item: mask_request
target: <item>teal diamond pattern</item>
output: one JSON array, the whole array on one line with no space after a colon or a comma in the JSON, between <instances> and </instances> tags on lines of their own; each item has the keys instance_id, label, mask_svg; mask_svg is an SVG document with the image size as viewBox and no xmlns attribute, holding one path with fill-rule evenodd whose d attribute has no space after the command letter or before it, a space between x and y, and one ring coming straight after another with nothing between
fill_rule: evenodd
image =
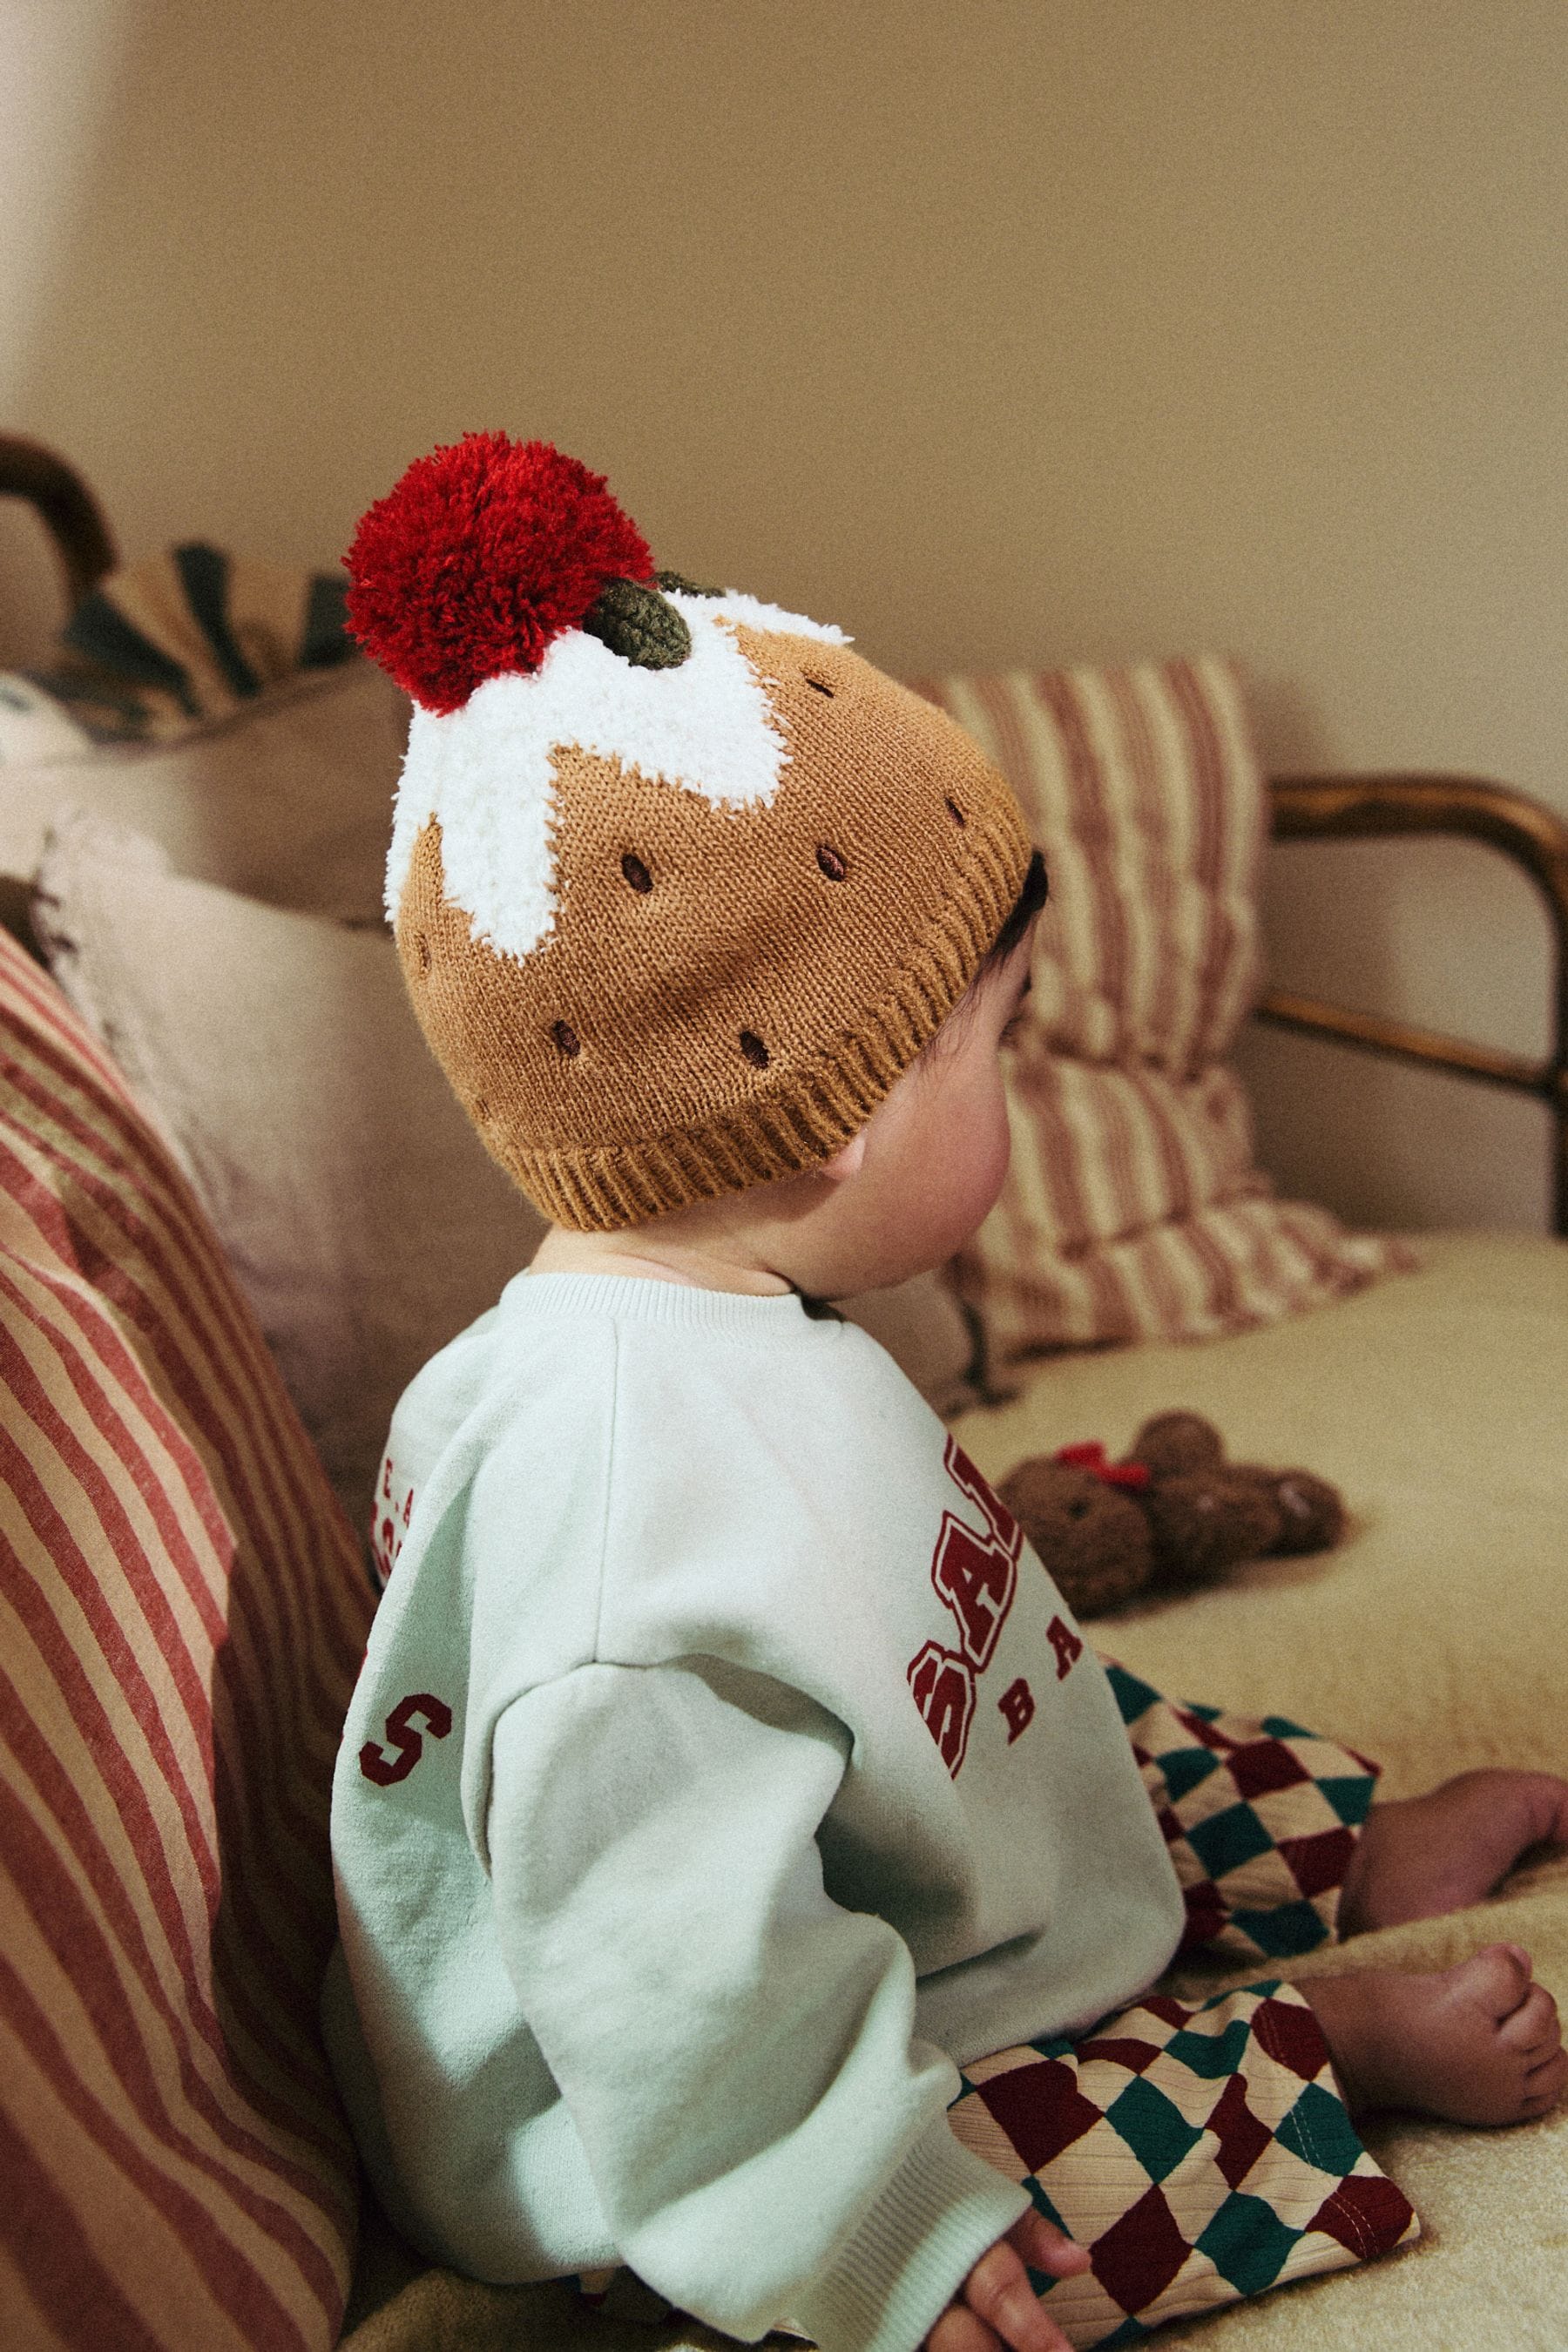
<instances>
[{"instance_id":1,"label":"teal diamond pattern","mask_svg":"<svg viewBox=\"0 0 1568 2352\"><path fill-rule=\"evenodd\" d=\"M1317 1789L1342 1823L1352 1828L1364 1821L1372 1804L1375 1783L1372 1775L1333 1776L1318 1779L1315 1783Z\"/></svg>"},{"instance_id":2,"label":"teal diamond pattern","mask_svg":"<svg viewBox=\"0 0 1568 2352\"><path fill-rule=\"evenodd\" d=\"M1219 1768L1221 1759L1214 1751L1199 1747L1174 1750L1154 1759L1163 1777L1169 1801L1174 1804Z\"/></svg>"},{"instance_id":3,"label":"teal diamond pattern","mask_svg":"<svg viewBox=\"0 0 1568 2352\"><path fill-rule=\"evenodd\" d=\"M1034 2174L1026 2175L1022 2183L1036 2208L1047 2221L1068 2235L1072 2234L1061 2214ZM1047 2291L1042 2287L1037 2287L1037 2292ZM1031 2273L1042 2277L1046 2275Z\"/></svg>"},{"instance_id":4,"label":"teal diamond pattern","mask_svg":"<svg viewBox=\"0 0 1568 2352\"><path fill-rule=\"evenodd\" d=\"M1075 2053L1079 2042L1086 2037L1080 2033L1041 2037L1023 2045L1031 2048L1045 2059L1058 2059L1069 2057Z\"/></svg>"},{"instance_id":5,"label":"teal diamond pattern","mask_svg":"<svg viewBox=\"0 0 1568 2352\"><path fill-rule=\"evenodd\" d=\"M1153 2332L1130 2314L1112 2335L1100 2339L1098 2352L1111 2352L1111 2347L1126 2347L1144 2340Z\"/></svg>"},{"instance_id":6,"label":"teal diamond pattern","mask_svg":"<svg viewBox=\"0 0 1568 2352\"><path fill-rule=\"evenodd\" d=\"M1159 1701L1161 1694L1117 1664L1108 1664L1105 1670L1124 1726L1130 1726Z\"/></svg>"},{"instance_id":7,"label":"teal diamond pattern","mask_svg":"<svg viewBox=\"0 0 1568 2352\"><path fill-rule=\"evenodd\" d=\"M1134 2076L1104 2113L1107 2119L1131 2149L1154 2182L1162 2182L1181 2162L1203 2136L1202 2127L1191 2125L1169 2099L1143 2077Z\"/></svg>"},{"instance_id":8,"label":"teal diamond pattern","mask_svg":"<svg viewBox=\"0 0 1568 2352\"><path fill-rule=\"evenodd\" d=\"M1265 1954L1273 1958L1291 1958L1310 1951L1328 1939L1329 1931L1310 1902L1304 1900L1259 1912L1238 1908L1230 1915L1234 1925L1252 1938Z\"/></svg>"},{"instance_id":9,"label":"teal diamond pattern","mask_svg":"<svg viewBox=\"0 0 1568 2352\"><path fill-rule=\"evenodd\" d=\"M1191 2074L1205 2081L1219 2080L1238 2071L1251 2031L1247 2019L1233 2020L1219 2035L1199 2033L1184 2027L1177 2030L1165 2045L1167 2055L1184 2064Z\"/></svg>"},{"instance_id":10,"label":"teal diamond pattern","mask_svg":"<svg viewBox=\"0 0 1568 2352\"><path fill-rule=\"evenodd\" d=\"M1196 2249L1212 2260L1218 2271L1243 2296L1259 2293L1273 2284L1300 2233L1281 2221L1271 2207L1260 2199L1233 2191L1197 2239Z\"/></svg>"},{"instance_id":11,"label":"teal diamond pattern","mask_svg":"<svg viewBox=\"0 0 1568 2352\"><path fill-rule=\"evenodd\" d=\"M1309 2084L1277 2130L1278 2140L1293 2153L1320 2170L1341 2178L1352 2172L1363 2153L1362 2143L1339 2099L1317 2084Z\"/></svg>"},{"instance_id":12,"label":"teal diamond pattern","mask_svg":"<svg viewBox=\"0 0 1568 2352\"><path fill-rule=\"evenodd\" d=\"M1241 1801L1185 1828L1185 1836L1209 1877L1218 1880L1228 1872L1270 1850L1274 1842L1251 1805Z\"/></svg>"},{"instance_id":13,"label":"teal diamond pattern","mask_svg":"<svg viewBox=\"0 0 1568 2352\"><path fill-rule=\"evenodd\" d=\"M1262 1997L1277 1992L1283 1979L1279 1979L1251 1980L1247 1988L1248 1992ZM1211 1996L1200 2005L1199 2013L1220 2005L1234 1996L1230 1992L1221 1991Z\"/></svg>"}]
</instances>

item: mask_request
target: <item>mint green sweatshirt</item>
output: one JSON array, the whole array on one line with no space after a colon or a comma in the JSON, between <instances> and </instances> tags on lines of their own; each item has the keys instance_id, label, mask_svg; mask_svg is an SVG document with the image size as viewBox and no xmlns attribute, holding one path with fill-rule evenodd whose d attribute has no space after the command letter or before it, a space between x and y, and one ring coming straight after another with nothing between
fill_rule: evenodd
<instances>
[{"instance_id":1,"label":"mint green sweatshirt","mask_svg":"<svg viewBox=\"0 0 1568 2352\"><path fill-rule=\"evenodd\" d=\"M954 2140L944 2119L962 2063L1022 2040L1084 2027L1148 1987L1173 1954L1183 1918L1178 1885L1102 1671L1016 1526L890 1358L854 1326L809 1318L797 1299L745 1297L612 1276L525 1275L416 1376L395 1412L384 1468L378 1552L392 1566L338 1759L331 1818L342 1937L324 1998L329 2046L367 2163L393 2218L434 2257L489 2281L533 2280L625 2262L672 2302L746 2340L790 2318L829 2352L912 2352L978 2256L1027 2209L1024 2191Z\"/></svg>"}]
</instances>

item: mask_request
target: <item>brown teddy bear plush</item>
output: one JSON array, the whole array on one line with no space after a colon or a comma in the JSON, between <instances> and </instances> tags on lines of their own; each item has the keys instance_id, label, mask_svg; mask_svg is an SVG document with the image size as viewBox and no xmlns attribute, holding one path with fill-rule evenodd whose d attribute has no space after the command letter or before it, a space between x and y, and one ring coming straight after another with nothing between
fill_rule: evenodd
<instances>
[{"instance_id":1,"label":"brown teddy bear plush","mask_svg":"<svg viewBox=\"0 0 1568 2352\"><path fill-rule=\"evenodd\" d=\"M1219 1432L1196 1413L1176 1411L1161 1413L1142 1426L1121 1463L1110 1463L1100 1444L1077 1445L1020 1464L998 1489L1078 1617L1101 1614L1146 1590L1177 1589L1215 1580L1247 1558L1314 1552L1335 1545L1344 1529L1344 1510L1335 1488L1309 1472L1227 1464Z\"/></svg>"}]
</instances>

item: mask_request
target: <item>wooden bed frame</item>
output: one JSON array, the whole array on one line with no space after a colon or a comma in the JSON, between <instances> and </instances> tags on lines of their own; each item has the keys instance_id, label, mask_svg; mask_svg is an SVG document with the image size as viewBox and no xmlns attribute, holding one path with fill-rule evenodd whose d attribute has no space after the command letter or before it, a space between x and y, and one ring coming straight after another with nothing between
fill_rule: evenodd
<instances>
[{"instance_id":1,"label":"wooden bed frame","mask_svg":"<svg viewBox=\"0 0 1568 2352\"><path fill-rule=\"evenodd\" d=\"M1271 779L1272 832L1277 840L1311 840L1447 835L1482 843L1503 853L1527 872L1543 899L1553 931L1552 1045L1547 1057L1540 1062L1420 1028L1381 1014L1342 1009L1311 997L1268 989L1254 1009L1264 1023L1533 1096L1546 1103L1553 1119L1553 1229L1568 1236L1568 824L1527 795L1487 782L1456 775L1378 773L1361 776L1289 776Z\"/></svg>"},{"instance_id":2,"label":"wooden bed frame","mask_svg":"<svg viewBox=\"0 0 1568 2352\"><path fill-rule=\"evenodd\" d=\"M1568 1237L1568 824L1521 793L1480 780L1447 774L1381 774L1271 778L1272 835L1285 841L1447 835L1484 844L1506 855L1527 873L1544 900L1553 938L1552 1045L1547 1058L1540 1062L1421 1028L1378 1013L1350 1010L1293 992L1267 989L1256 1007L1256 1017L1270 1024L1533 1097L1546 1103L1553 1122L1553 1231ZM43 445L17 436L0 436L0 496L18 497L33 507L54 545L63 570L68 610L73 610L117 562L114 541L99 503L75 469Z\"/></svg>"}]
</instances>

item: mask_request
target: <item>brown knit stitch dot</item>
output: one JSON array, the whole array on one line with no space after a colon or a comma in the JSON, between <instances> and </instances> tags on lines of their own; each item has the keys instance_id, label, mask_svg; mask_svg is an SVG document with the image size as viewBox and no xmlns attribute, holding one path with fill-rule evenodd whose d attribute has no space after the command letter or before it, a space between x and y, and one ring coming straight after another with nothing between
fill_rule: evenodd
<instances>
[{"instance_id":1,"label":"brown knit stitch dot","mask_svg":"<svg viewBox=\"0 0 1568 2352\"><path fill-rule=\"evenodd\" d=\"M767 1047L756 1034L749 1030L742 1030L739 1036L740 1047L746 1059L758 1069L764 1069L769 1066L771 1057Z\"/></svg>"},{"instance_id":2,"label":"brown knit stitch dot","mask_svg":"<svg viewBox=\"0 0 1568 2352\"><path fill-rule=\"evenodd\" d=\"M475 1097L470 1105L470 1115L477 1121L482 1124L488 1122L490 1115L489 1104L483 1097Z\"/></svg>"},{"instance_id":3,"label":"brown knit stitch dot","mask_svg":"<svg viewBox=\"0 0 1568 2352\"><path fill-rule=\"evenodd\" d=\"M804 683L829 699L834 698L834 690L831 687L817 679L806 677Z\"/></svg>"},{"instance_id":4,"label":"brown knit stitch dot","mask_svg":"<svg viewBox=\"0 0 1568 2352\"><path fill-rule=\"evenodd\" d=\"M638 895L647 895L653 887L652 877L647 866L635 854L628 851L621 858L621 871L628 886Z\"/></svg>"},{"instance_id":5,"label":"brown knit stitch dot","mask_svg":"<svg viewBox=\"0 0 1568 2352\"><path fill-rule=\"evenodd\" d=\"M428 939L426 933L420 932L416 936L415 950L418 969L421 976L427 975L431 968L432 955Z\"/></svg>"},{"instance_id":6,"label":"brown knit stitch dot","mask_svg":"<svg viewBox=\"0 0 1568 2352\"><path fill-rule=\"evenodd\" d=\"M828 845L823 844L816 848L816 862L824 876L831 881L839 882L845 879L847 871L846 861L837 850Z\"/></svg>"},{"instance_id":7,"label":"brown knit stitch dot","mask_svg":"<svg viewBox=\"0 0 1568 2352\"><path fill-rule=\"evenodd\" d=\"M575 1057L581 1051L580 1040L573 1028L562 1019L553 1024L552 1034L560 1052L568 1058Z\"/></svg>"},{"instance_id":8,"label":"brown knit stitch dot","mask_svg":"<svg viewBox=\"0 0 1568 2352\"><path fill-rule=\"evenodd\" d=\"M944 803L948 813L954 824L962 829L966 826L966 819L962 810L952 798L947 797Z\"/></svg>"}]
</instances>

